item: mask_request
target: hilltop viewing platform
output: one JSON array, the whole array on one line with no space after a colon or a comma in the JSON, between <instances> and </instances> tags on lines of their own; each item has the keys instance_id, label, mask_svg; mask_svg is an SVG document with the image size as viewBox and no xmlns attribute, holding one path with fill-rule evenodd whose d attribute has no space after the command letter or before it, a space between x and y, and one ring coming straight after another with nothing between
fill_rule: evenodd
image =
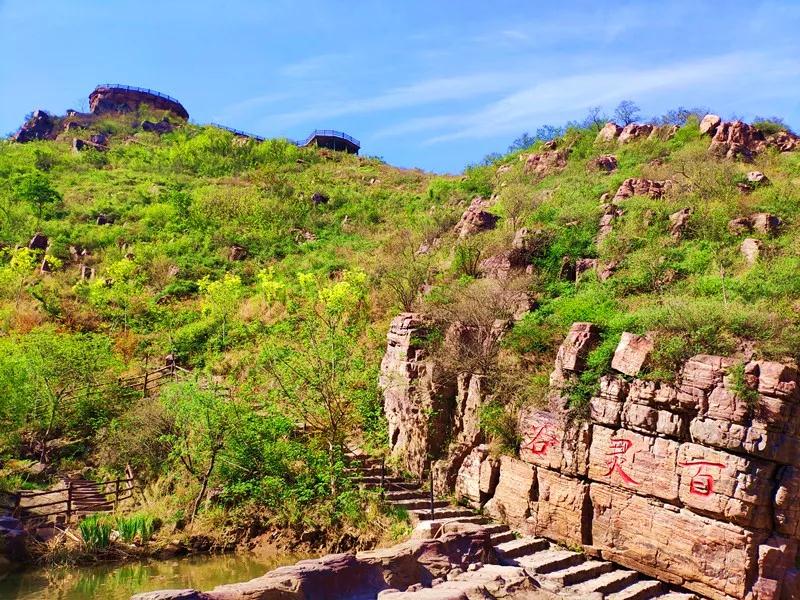
<instances>
[{"instance_id":1,"label":"hilltop viewing platform","mask_svg":"<svg viewBox=\"0 0 800 600\"><path fill-rule=\"evenodd\" d=\"M352 154L358 154L361 146L360 141L345 133L340 131L325 129L320 130L315 130L303 141L298 142L298 146L305 147L313 145L337 151L345 151Z\"/></svg>"},{"instance_id":2,"label":"hilltop viewing platform","mask_svg":"<svg viewBox=\"0 0 800 600\"><path fill-rule=\"evenodd\" d=\"M189 119L189 113L177 99L152 89L138 87L119 84L100 84L89 94L90 109L92 113L99 114L110 112L125 112L134 111L141 104L146 104L158 110L167 110L184 119Z\"/></svg>"}]
</instances>

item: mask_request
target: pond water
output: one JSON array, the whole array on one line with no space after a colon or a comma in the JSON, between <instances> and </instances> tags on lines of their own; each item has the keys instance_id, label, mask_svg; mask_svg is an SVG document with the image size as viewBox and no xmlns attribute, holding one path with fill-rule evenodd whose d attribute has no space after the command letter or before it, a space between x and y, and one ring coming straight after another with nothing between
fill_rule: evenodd
<instances>
[{"instance_id":1,"label":"pond water","mask_svg":"<svg viewBox=\"0 0 800 600\"><path fill-rule=\"evenodd\" d=\"M85 567L60 567L31 569L0 576L0 600L127 600L135 593L164 589L192 588L202 590L208 590L218 585L248 580L262 575L272 569L308 557L286 554L261 557L253 554L225 554L117 565L101 565Z\"/></svg>"}]
</instances>

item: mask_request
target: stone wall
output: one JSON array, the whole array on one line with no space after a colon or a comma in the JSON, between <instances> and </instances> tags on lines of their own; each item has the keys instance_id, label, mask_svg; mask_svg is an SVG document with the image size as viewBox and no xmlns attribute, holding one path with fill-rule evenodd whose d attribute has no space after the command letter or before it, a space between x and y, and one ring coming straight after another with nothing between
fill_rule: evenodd
<instances>
[{"instance_id":1,"label":"stone wall","mask_svg":"<svg viewBox=\"0 0 800 600\"><path fill-rule=\"evenodd\" d=\"M524 409L518 418L522 440L519 457L492 458L484 447L477 447L462 463L455 490L471 504L482 504L487 512L530 534L543 536L565 544L583 546L587 551L714 599L800 598L795 562L800 531L800 401L800 375L795 367L768 361L746 362L718 356L696 355L685 364L672 385L635 378L652 347L644 337L624 335L613 364L623 372L602 378L598 395L591 399L591 418L572 423L554 401L552 411ZM597 329L586 323L576 323L562 346L551 381L556 391L582 370L584 357L598 341Z\"/></svg>"}]
</instances>

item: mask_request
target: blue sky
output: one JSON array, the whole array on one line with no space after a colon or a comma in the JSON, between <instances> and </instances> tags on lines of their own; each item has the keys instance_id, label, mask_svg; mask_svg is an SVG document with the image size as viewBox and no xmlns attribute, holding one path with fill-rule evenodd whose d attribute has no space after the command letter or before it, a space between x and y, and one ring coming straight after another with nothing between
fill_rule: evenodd
<instances>
[{"instance_id":1,"label":"blue sky","mask_svg":"<svg viewBox=\"0 0 800 600\"><path fill-rule=\"evenodd\" d=\"M148 0L0 0L0 133L15 130L26 113L39 107L60 113L80 104L98 82L117 82L157 89L180 99L196 123L217 122L267 136L304 137L313 128L340 128L361 140L364 154L377 155L395 165L454 172L494 151L503 151L520 132L583 117L590 106L600 105L610 112L621 99L634 99L648 117L678 106L708 106L725 116L781 115L798 130L800 123L800 1L569 2L443 0L378 2L355 0L256 1Z\"/></svg>"}]
</instances>

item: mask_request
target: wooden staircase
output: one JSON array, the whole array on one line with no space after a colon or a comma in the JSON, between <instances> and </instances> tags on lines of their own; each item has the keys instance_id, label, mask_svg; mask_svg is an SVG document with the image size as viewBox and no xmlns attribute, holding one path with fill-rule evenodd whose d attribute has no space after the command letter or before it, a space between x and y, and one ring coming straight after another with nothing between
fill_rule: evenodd
<instances>
[{"instance_id":1,"label":"wooden staircase","mask_svg":"<svg viewBox=\"0 0 800 600\"><path fill-rule=\"evenodd\" d=\"M421 482L388 475L381 459L357 453L350 453L349 457L353 478L362 488L381 489L386 504L407 511L413 523L425 520L466 522L478 524L488 535L502 565L523 567L544 589L566 599L577 600L590 598L598 600L700 600L701 596L688 592L675 590L663 583L632 570L625 569L609 561L593 559L580 552L567 549L544 538L519 534L504 524L494 522L470 509L452 505L444 500L433 499L433 519L431 519L431 495ZM412 597L419 594L421 600L426 597L427 591L411 592Z\"/></svg>"}]
</instances>

